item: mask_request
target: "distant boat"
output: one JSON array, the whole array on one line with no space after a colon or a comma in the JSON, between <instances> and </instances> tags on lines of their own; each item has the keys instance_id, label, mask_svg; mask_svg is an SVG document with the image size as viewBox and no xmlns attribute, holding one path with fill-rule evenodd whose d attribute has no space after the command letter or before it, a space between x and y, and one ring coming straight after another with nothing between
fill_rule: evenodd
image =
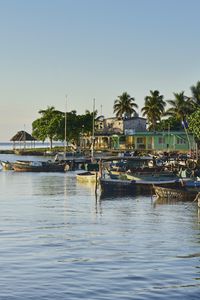
<instances>
[{"instance_id":1,"label":"distant boat","mask_svg":"<svg viewBox=\"0 0 200 300\"><path fill-rule=\"evenodd\" d=\"M49 161L17 161L13 163L13 167L14 171L21 172L64 172L66 164L64 163L57 163Z\"/></svg>"}]
</instances>

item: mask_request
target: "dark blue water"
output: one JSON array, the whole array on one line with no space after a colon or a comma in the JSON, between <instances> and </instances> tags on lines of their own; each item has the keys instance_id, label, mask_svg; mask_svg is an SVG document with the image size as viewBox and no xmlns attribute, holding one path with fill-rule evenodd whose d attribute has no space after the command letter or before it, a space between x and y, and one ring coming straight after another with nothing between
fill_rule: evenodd
<instances>
[{"instance_id":1,"label":"dark blue water","mask_svg":"<svg viewBox=\"0 0 200 300\"><path fill-rule=\"evenodd\" d=\"M100 195L95 196L94 185L82 185L77 182L74 173L59 174L37 173L19 173L12 171L0 171L0 299L71 299L107 299L111 300L120 299L199 299L200 283L200 220L196 203L174 203L170 204L162 203L156 203L149 197L125 197L100 199Z\"/></svg>"}]
</instances>

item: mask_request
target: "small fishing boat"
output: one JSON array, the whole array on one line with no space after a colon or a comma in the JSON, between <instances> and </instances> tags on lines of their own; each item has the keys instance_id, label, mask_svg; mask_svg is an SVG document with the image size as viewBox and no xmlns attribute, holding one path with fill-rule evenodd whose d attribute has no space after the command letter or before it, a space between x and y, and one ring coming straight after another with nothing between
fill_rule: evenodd
<instances>
[{"instance_id":1,"label":"small fishing boat","mask_svg":"<svg viewBox=\"0 0 200 300\"><path fill-rule=\"evenodd\" d=\"M101 189L101 193L106 194L135 194L136 192L136 187L134 183L129 180L123 180L107 178L102 178L102 176L99 180L100 185Z\"/></svg>"},{"instance_id":2,"label":"small fishing boat","mask_svg":"<svg viewBox=\"0 0 200 300\"><path fill-rule=\"evenodd\" d=\"M163 170L165 171L155 171L151 172L149 171L147 172L143 171L131 173L127 172L124 175L127 179L132 180L137 180L137 181L141 180L145 180L150 181L148 180L159 181L163 181L176 179L180 178L175 174L174 173L167 170Z\"/></svg>"},{"instance_id":3,"label":"small fishing boat","mask_svg":"<svg viewBox=\"0 0 200 300\"><path fill-rule=\"evenodd\" d=\"M167 199L169 200L188 201L198 201L199 204L200 194L200 190L187 188L187 186L183 186L178 188L169 187L157 186L154 185L153 187L157 198Z\"/></svg>"},{"instance_id":4,"label":"small fishing boat","mask_svg":"<svg viewBox=\"0 0 200 300\"><path fill-rule=\"evenodd\" d=\"M3 170L13 170L13 164L11 162L7 161L0 161L0 163L2 167Z\"/></svg>"},{"instance_id":5,"label":"small fishing boat","mask_svg":"<svg viewBox=\"0 0 200 300\"><path fill-rule=\"evenodd\" d=\"M98 174L97 172L85 171L87 172L79 173L77 174L76 177L79 182L93 182L95 183L98 179Z\"/></svg>"},{"instance_id":6,"label":"small fishing boat","mask_svg":"<svg viewBox=\"0 0 200 300\"><path fill-rule=\"evenodd\" d=\"M21 161L19 160L13 163L13 167L14 171L21 172L64 172L65 170L65 163L57 163L50 161Z\"/></svg>"},{"instance_id":7,"label":"small fishing boat","mask_svg":"<svg viewBox=\"0 0 200 300\"><path fill-rule=\"evenodd\" d=\"M101 188L101 190L105 193L123 193L146 194L152 194L153 190L153 186L160 186L171 187L173 186L178 187L180 186L182 181L181 180L176 178L170 179L159 179L149 178L149 180L144 180L140 179L138 180L118 179L113 179L108 177L106 178L101 177L99 180Z\"/></svg>"}]
</instances>

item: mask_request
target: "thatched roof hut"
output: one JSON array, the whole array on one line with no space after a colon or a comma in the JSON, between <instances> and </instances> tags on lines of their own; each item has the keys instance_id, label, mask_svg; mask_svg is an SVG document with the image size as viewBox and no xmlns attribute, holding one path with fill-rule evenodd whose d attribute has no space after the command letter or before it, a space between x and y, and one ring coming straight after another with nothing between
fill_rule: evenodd
<instances>
[{"instance_id":1,"label":"thatched roof hut","mask_svg":"<svg viewBox=\"0 0 200 300\"><path fill-rule=\"evenodd\" d=\"M12 141L36 141L36 139L28 133L25 131L19 131L9 140Z\"/></svg>"},{"instance_id":2,"label":"thatched roof hut","mask_svg":"<svg viewBox=\"0 0 200 300\"><path fill-rule=\"evenodd\" d=\"M17 143L21 149L21 147L23 143L23 147L26 148L26 141L31 142L31 148L32 146L32 142L34 142L34 147L35 145L35 143L36 139L28 133L27 132L22 130L23 131L19 131L9 140L12 141L13 141L13 148L14 150Z\"/></svg>"}]
</instances>

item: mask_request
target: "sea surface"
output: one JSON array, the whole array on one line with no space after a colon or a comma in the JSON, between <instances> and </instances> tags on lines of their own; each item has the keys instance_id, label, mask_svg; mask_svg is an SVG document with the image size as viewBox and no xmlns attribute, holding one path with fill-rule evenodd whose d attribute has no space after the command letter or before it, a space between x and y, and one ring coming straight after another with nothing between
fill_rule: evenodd
<instances>
[{"instance_id":1,"label":"sea surface","mask_svg":"<svg viewBox=\"0 0 200 300\"><path fill-rule=\"evenodd\" d=\"M26 148L34 148L32 147L39 148L50 148L50 143L48 142L42 142L36 141L35 144L30 142L26 142ZM9 142L5 141L7 142L0 142L0 150L12 150L13 148L13 142ZM24 146L23 142L15 142L15 144L16 148L21 149L19 148L23 149L24 147ZM64 146L64 142L53 142L53 147L56 146Z\"/></svg>"},{"instance_id":2,"label":"sea surface","mask_svg":"<svg viewBox=\"0 0 200 300\"><path fill-rule=\"evenodd\" d=\"M123 197L111 196L102 198L99 188L96 195L94 185L77 183L75 172L59 173L22 173L0 170L0 300L44 299L52 300L61 299L104 300L153 299L200 299L200 216L196 203L169 203L157 202L151 196L127 196ZM11 160L11 156L0 155L0 160ZM16 160L14 155L12 161Z\"/></svg>"}]
</instances>

